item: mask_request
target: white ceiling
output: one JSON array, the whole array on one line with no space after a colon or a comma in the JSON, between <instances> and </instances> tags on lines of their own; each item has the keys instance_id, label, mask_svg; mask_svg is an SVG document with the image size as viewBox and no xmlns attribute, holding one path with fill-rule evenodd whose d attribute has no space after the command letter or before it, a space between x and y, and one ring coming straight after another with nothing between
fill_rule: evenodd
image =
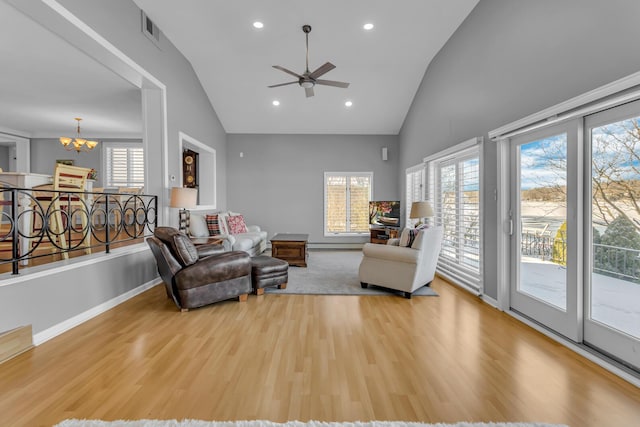
<instances>
[{"instance_id":1,"label":"white ceiling","mask_svg":"<svg viewBox=\"0 0 640 427\"><path fill-rule=\"evenodd\" d=\"M83 136L95 138L120 138L141 137L142 129L141 94L139 90L80 51L30 19L10 5L0 0L0 121L0 130L8 129L37 138L41 137L74 136L76 126L75 117L83 118L81 128Z\"/></svg>"},{"instance_id":2,"label":"white ceiling","mask_svg":"<svg viewBox=\"0 0 640 427\"><path fill-rule=\"evenodd\" d=\"M314 3L298 0L182 0L134 0L192 64L227 133L280 133L397 134L430 61L475 6L479 0L328 0ZM35 138L74 134L76 117L82 117L82 136L96 138L142 137L141 100L139 90L74 47L0 0L0 130L15 130ZM299 73L305 70L305 41L302 24L311 24L309 69L313 70L329 60L337 67L321 78L350 82L348 90L317 85L314 97L307 99L298 84L269 89L268 85L291 81L296 78L270 67L277 64ZM251 26L256 19L265 23L263 30L256 30ZM369 21L376 26L368 33L361 28ZM274 98L282 102L278 108L271 104ZM344 106L346 99L353 102L351 109Z\"/></svg>"},{"instance_id":3,"label":"white ceiling","mask_svg":"<svg viewBox=\"0 0 640 427\"><path fill-rule=\"evenodd\" d=\"M302 0L182 0L134 0L191 63L227 133L319 133L342 134L398 134L411 103L429 63L475 6L479 0L327 0L312 2ZM351 82L350 88L344 89L316 85L314 98L306 98L298 84L268 89L268 85L291 81L297 78L271 67L278 64L302 75L305 65L305 38L301 28L305 23L313 26L309 38L309 67L312 71L329 60L337 68L324 75L323 79ZM255 30L251 24L257 20L264 23L264 29ZM368 32L361 27L367 22L374 23L374 29ZM281 104L277 108L271 104L276 98ZM349 99L354 104L347 109L344 104Z\"/></svg>"}]
</instances>

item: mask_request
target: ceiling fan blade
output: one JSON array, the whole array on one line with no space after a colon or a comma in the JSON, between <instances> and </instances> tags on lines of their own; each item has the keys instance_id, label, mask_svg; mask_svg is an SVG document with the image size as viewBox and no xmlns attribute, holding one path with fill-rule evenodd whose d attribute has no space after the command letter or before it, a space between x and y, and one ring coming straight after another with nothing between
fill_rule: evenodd
<instances>
[{"instance_id":1,"label":"ceiling fan blade","mask_svg":"<svg viewBox=\"0 0 640 427\"><path fill-rule=\"evenodd\" d=\"M326 62L326 63L318 68L309 75L310 78L315 79L316 79L321 76L335 68L337 67L329 62Z\"/></svg>"},{"instance_id":2,"label":"ceiling fan blade","mask_svg":"<svg viewBox=\"0 0 640 427\"><path fill-rule=\"evenodd\" d=\"M298 82L299 81L294 81L292 82L284 83L267 86L270 88L278 87L293 84L297 84Z\"/></svg>"},{"instance_id":3,"label":"ceiling fan blade","mask_svg":"<svg viewBox=\"0 0 640 427\"><path fill-rule=\"evenodd\" d=\"M296 73L281 66L277 65L273 65L272 67L294 76L298 78L302 78L304 77Z\"/></svg>"},{"instance_id":4,"label":"ceiling fan blade","mask_svg":"<svg viewBox=\"0 0 640 427\"><path fill-rule=\"evenodd\" d=\"M326 80L318 79L320 80L316 80L316 84L323 85L338 87L343 88L348 88L350 83L336 81Z\"/></svg>"},{"instance_id":5,"label":"ceiling fan blade","mask_svg":"<svg viewBox=\"0 0 640 427\"><path fill-rule=\"evenodd\" d=\"M310 88L305 88L305 93L307 98L310 97L314 96L314 92L313 87L308 87Z\"/></svg>"}]
</instances>

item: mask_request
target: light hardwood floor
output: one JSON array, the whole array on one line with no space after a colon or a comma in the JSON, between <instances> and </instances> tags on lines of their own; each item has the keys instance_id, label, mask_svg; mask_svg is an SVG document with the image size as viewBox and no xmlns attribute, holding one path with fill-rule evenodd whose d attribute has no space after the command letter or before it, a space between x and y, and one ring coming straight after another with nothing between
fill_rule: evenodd
<instances>
[{"instance_id":1,"label":"light hardwood floor","mask_svg":"<svg viewBox=\"0 0 640 427\"><path fill-rule=\"evenodd\" d=\"M573 427L618 426L640 426L640 390L463 291L438 279L432 285L441 297L415 297L411 300L390 296L313 296L277 295L251 296L246 304L230 300L182 314L165 295L160 285L36 348L0 365L0 426L50 426L66 418L127 419L154 418L158 419L189 418L211 420L266 419L278 422L297 420L353 421L358 420L400 420L430 422L483 421L536 421L568 424Z\"/></svg>"}]
</instances>

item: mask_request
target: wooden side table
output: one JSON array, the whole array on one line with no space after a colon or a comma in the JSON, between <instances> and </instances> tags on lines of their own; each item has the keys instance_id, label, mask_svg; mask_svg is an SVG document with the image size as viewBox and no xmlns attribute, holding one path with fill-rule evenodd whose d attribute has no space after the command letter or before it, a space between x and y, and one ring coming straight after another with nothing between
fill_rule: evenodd
<instances>
[{"instance_id":1,"label":"wooden side table","mask_svg":"<svg viewBox=\"0 0 640 427\"><path fill-rule=\"evenodd\" d=\"M392 238L398 238L398 229L382 228L370 228L370 242L377 244L387 244L388 240Z\"/></svg>"},{"instance_id":2,"label":"wooden side table","mask_svg":"<svg viewBox=\"0 0 640 427\"><path fill-rule=\"evenodd\" d=\"M306 261L308 234L300 234L278 233L271 239L272 251L272 257L281 259L288 262L291 266L307 267Z\"/></svg>"}]
</instances>

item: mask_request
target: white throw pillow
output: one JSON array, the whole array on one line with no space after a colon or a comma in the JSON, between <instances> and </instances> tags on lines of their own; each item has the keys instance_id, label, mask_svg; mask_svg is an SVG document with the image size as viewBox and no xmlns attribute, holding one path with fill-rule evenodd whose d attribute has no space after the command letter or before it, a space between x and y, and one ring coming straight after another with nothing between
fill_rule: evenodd
<instances>
[{"instance_id":1,"label":"white throw pillow","mask_svg":"<svg viewBox=\"0 0 640 427\"><path fill-rule=\"evenodd\" d=\"M410 228L406 227L405 227L401 233L399 241L398 246L405 247L409 246L410 234Z\"/></svg>"},{"instance_id":2,"label":"white throw pillow","mask_svg":"<svg viewBox=\"0 0 640 427\"><path fill-rule=\"evenodd\" d=\"M189 235L195 237L209 237L209 234L206 222L204 216L199 214L195 214L191 213L190 216Z\"/></svg>"},{"instance_id":3,"label":"white throw pillow","mask_svg":"<svg viewBox=\"0 0 640 427\"><path fill-rule=\"evenodd\" d=\"M415 249L420 250L422 249L425 232L426 229L420 229L417 234L412 244L411 243L411 248Z\"/></svg>"}]
</instances>

